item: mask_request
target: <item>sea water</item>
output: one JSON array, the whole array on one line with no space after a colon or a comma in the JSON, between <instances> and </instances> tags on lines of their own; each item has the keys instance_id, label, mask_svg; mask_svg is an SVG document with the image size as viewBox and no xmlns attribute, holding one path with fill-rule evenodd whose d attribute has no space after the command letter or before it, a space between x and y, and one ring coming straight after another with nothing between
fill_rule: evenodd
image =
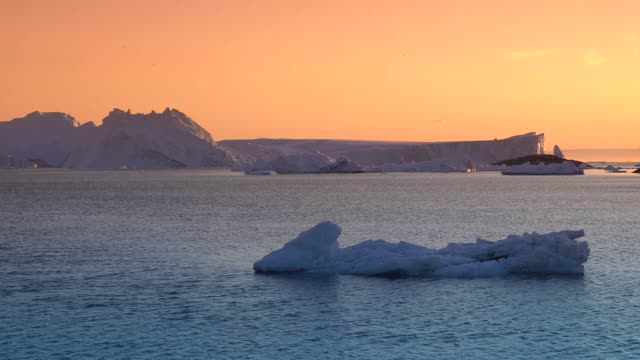
<instances>
[{"instance_id":1,"label":"sea water","mask_svg":"<svg viewBox=\"0 0 640 360\"><path fill-rule=\"evenodd\" d=\"M509 177L493 173L451 174L386 174L245 176L227 171L85 171L44 169L25 171L0 171L0 359L424 359L639 358L640 350L640 176L590 172L584 176ZM401 240L439 249L449 243L503 238L510 234L584 229L591 251L584 276L514 275L483 278L384 278L341 275L263 275L252 272L253 262L324 219L342 225L341 244L348 246L367 239Z\"/></svg>"}]
</instances>

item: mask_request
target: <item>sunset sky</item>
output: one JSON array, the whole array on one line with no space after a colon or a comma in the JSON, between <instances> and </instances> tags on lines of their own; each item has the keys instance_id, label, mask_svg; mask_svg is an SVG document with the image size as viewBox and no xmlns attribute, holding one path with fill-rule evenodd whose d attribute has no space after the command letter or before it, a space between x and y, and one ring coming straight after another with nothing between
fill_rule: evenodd
<instances>
[{"instance_id":1,"label":"sunset sky","mask_svg":"<svg viewBox=\"0 0 640 360\"><path fill-rule=\"evenodd\" d=\"M270 137L440 141L500 138L531 131L546 133L548 150L556 143L565 148L640 148L640 1L427 1L321 0L137 1L0 0L0 120L9 120L35 110L69 112L81 122L100 121L114 106L142 113L175 106L208 129L215 139Z\"/></svg>"}]
</instances>

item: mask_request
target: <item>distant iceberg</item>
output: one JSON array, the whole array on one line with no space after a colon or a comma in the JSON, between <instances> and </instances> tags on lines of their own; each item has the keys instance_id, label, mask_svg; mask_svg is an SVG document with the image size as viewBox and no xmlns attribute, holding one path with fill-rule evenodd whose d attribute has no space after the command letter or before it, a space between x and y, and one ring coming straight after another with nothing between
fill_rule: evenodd
<instances>
[{"instance_id":1,"label":"distant iceberg","mask_svg":"<svg viewBox=\"0 0 640 360\"><path fill-rule=\"evenodd\" d=\"M185 114L176 109L167 108L162 113L136 114L114 108L98 127L91 122L81 125L69 114L54 112L33 112L24 117L5 122L0 120L0 154L6 154L26 161L22 167L31 167L30 162L40 167L118 169L125 167L131 169L145 169L231 166L236 160L228 150L214 141L210 133ZM0 163L6 162L0 159Z\"/></svg>"},{"instance_id":2,"label":"distant iceberg","mask_svg":"<svg viewBox=\"0 0 640 360\"><path fill-rule=\"evenodd\" d=\"M282 273L299 272L334 273L355 275L396 277L401 276L468 277L482 277L512 274L569 274L580 275L584 273L584 264L587 260L590 252L587 242L575 240L584 236L584 231L563 231L544 234L526 233L521 236L511 235L504 240L492 241L477 239L475 243L450 243L447 247L440 249L433 249L405 242L393 243L382 240L368 240L349 247L341 248L337 240L341 233L341 228L332 222L322 222L285 244L282 248L267 255L253 265L254 270L259 273Z\"/></svg>"},{"instance_id":3,"label":"distant iceberg","mask_svg":"<svg viewBox=\"0 0 640 360\"><path fill-rule=\"evenodd\" d=\"M536 165L532 165L528 163L521 165L516 165L510 166L500 172L504 175L580 175L584 174L584 170L571 161L565 161L559 164L557 163L544 164L542 162Z\"/></svg>"},{"instance_id":4,"label":"distant iceberg","mask_svg":"<svg viewBox=\"0 0 640 360\"><path fill-rule=\"evenodd\" d=\"M626 171L612 165L608 165L608 166L604 168L605 171L611 173L626 173Z\"/></svg>"}]
</instances>

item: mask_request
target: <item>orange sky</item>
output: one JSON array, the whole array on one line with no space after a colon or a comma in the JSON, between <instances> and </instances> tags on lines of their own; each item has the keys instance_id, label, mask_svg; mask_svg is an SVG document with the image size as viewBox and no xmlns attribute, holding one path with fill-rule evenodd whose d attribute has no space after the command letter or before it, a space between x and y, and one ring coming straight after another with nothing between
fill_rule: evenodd
<instances>
[{"instance_id":1,"label":"orange sky","mask_svg":"<svg viewBox=\"0 0 640 360\"><path fill-rule=\"evenodd\" d=\"M548 149L558 142L563 148L640 148L640 1L453 1L298 0L284 1L257 0L201 1L196 0L22 1L0 0L0 119L9 120L35 110L68 112L82 122L99 121L115 106L141 113L170 106L180 109L207 128L216 139L267 137L372 139L438 141L504 137L529 131L546 132Z\"/></svg>"}]
</instances>

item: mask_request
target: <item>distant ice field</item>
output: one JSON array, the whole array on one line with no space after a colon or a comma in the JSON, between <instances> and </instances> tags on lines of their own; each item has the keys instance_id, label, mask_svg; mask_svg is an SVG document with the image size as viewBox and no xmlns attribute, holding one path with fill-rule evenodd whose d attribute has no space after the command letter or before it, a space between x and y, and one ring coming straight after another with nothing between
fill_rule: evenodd
<instances>
[{"instance_id":1,"label":"distant ice field","mask_svg":"<svg viewBox=\"0 0 640 360\"><path fill-rule=\"evenodd\" d=\"M640 176L587 171L586 176L502 176L497 173L451 173L253 176L213 170L118 171L39 170L33 171L0 171L0 359L424 359L639 358L640 350ZM453 242L474 242L477 237L497 241L511 234L583 229L591 250L582 275L508 275L469 278L405 277L396 279L362 276L321 274L255 275L252 264L310 227L327 220L341 225L340 245L349 247L368 239L410 243L440 250Z\"/></svg>"}]
</instances>

